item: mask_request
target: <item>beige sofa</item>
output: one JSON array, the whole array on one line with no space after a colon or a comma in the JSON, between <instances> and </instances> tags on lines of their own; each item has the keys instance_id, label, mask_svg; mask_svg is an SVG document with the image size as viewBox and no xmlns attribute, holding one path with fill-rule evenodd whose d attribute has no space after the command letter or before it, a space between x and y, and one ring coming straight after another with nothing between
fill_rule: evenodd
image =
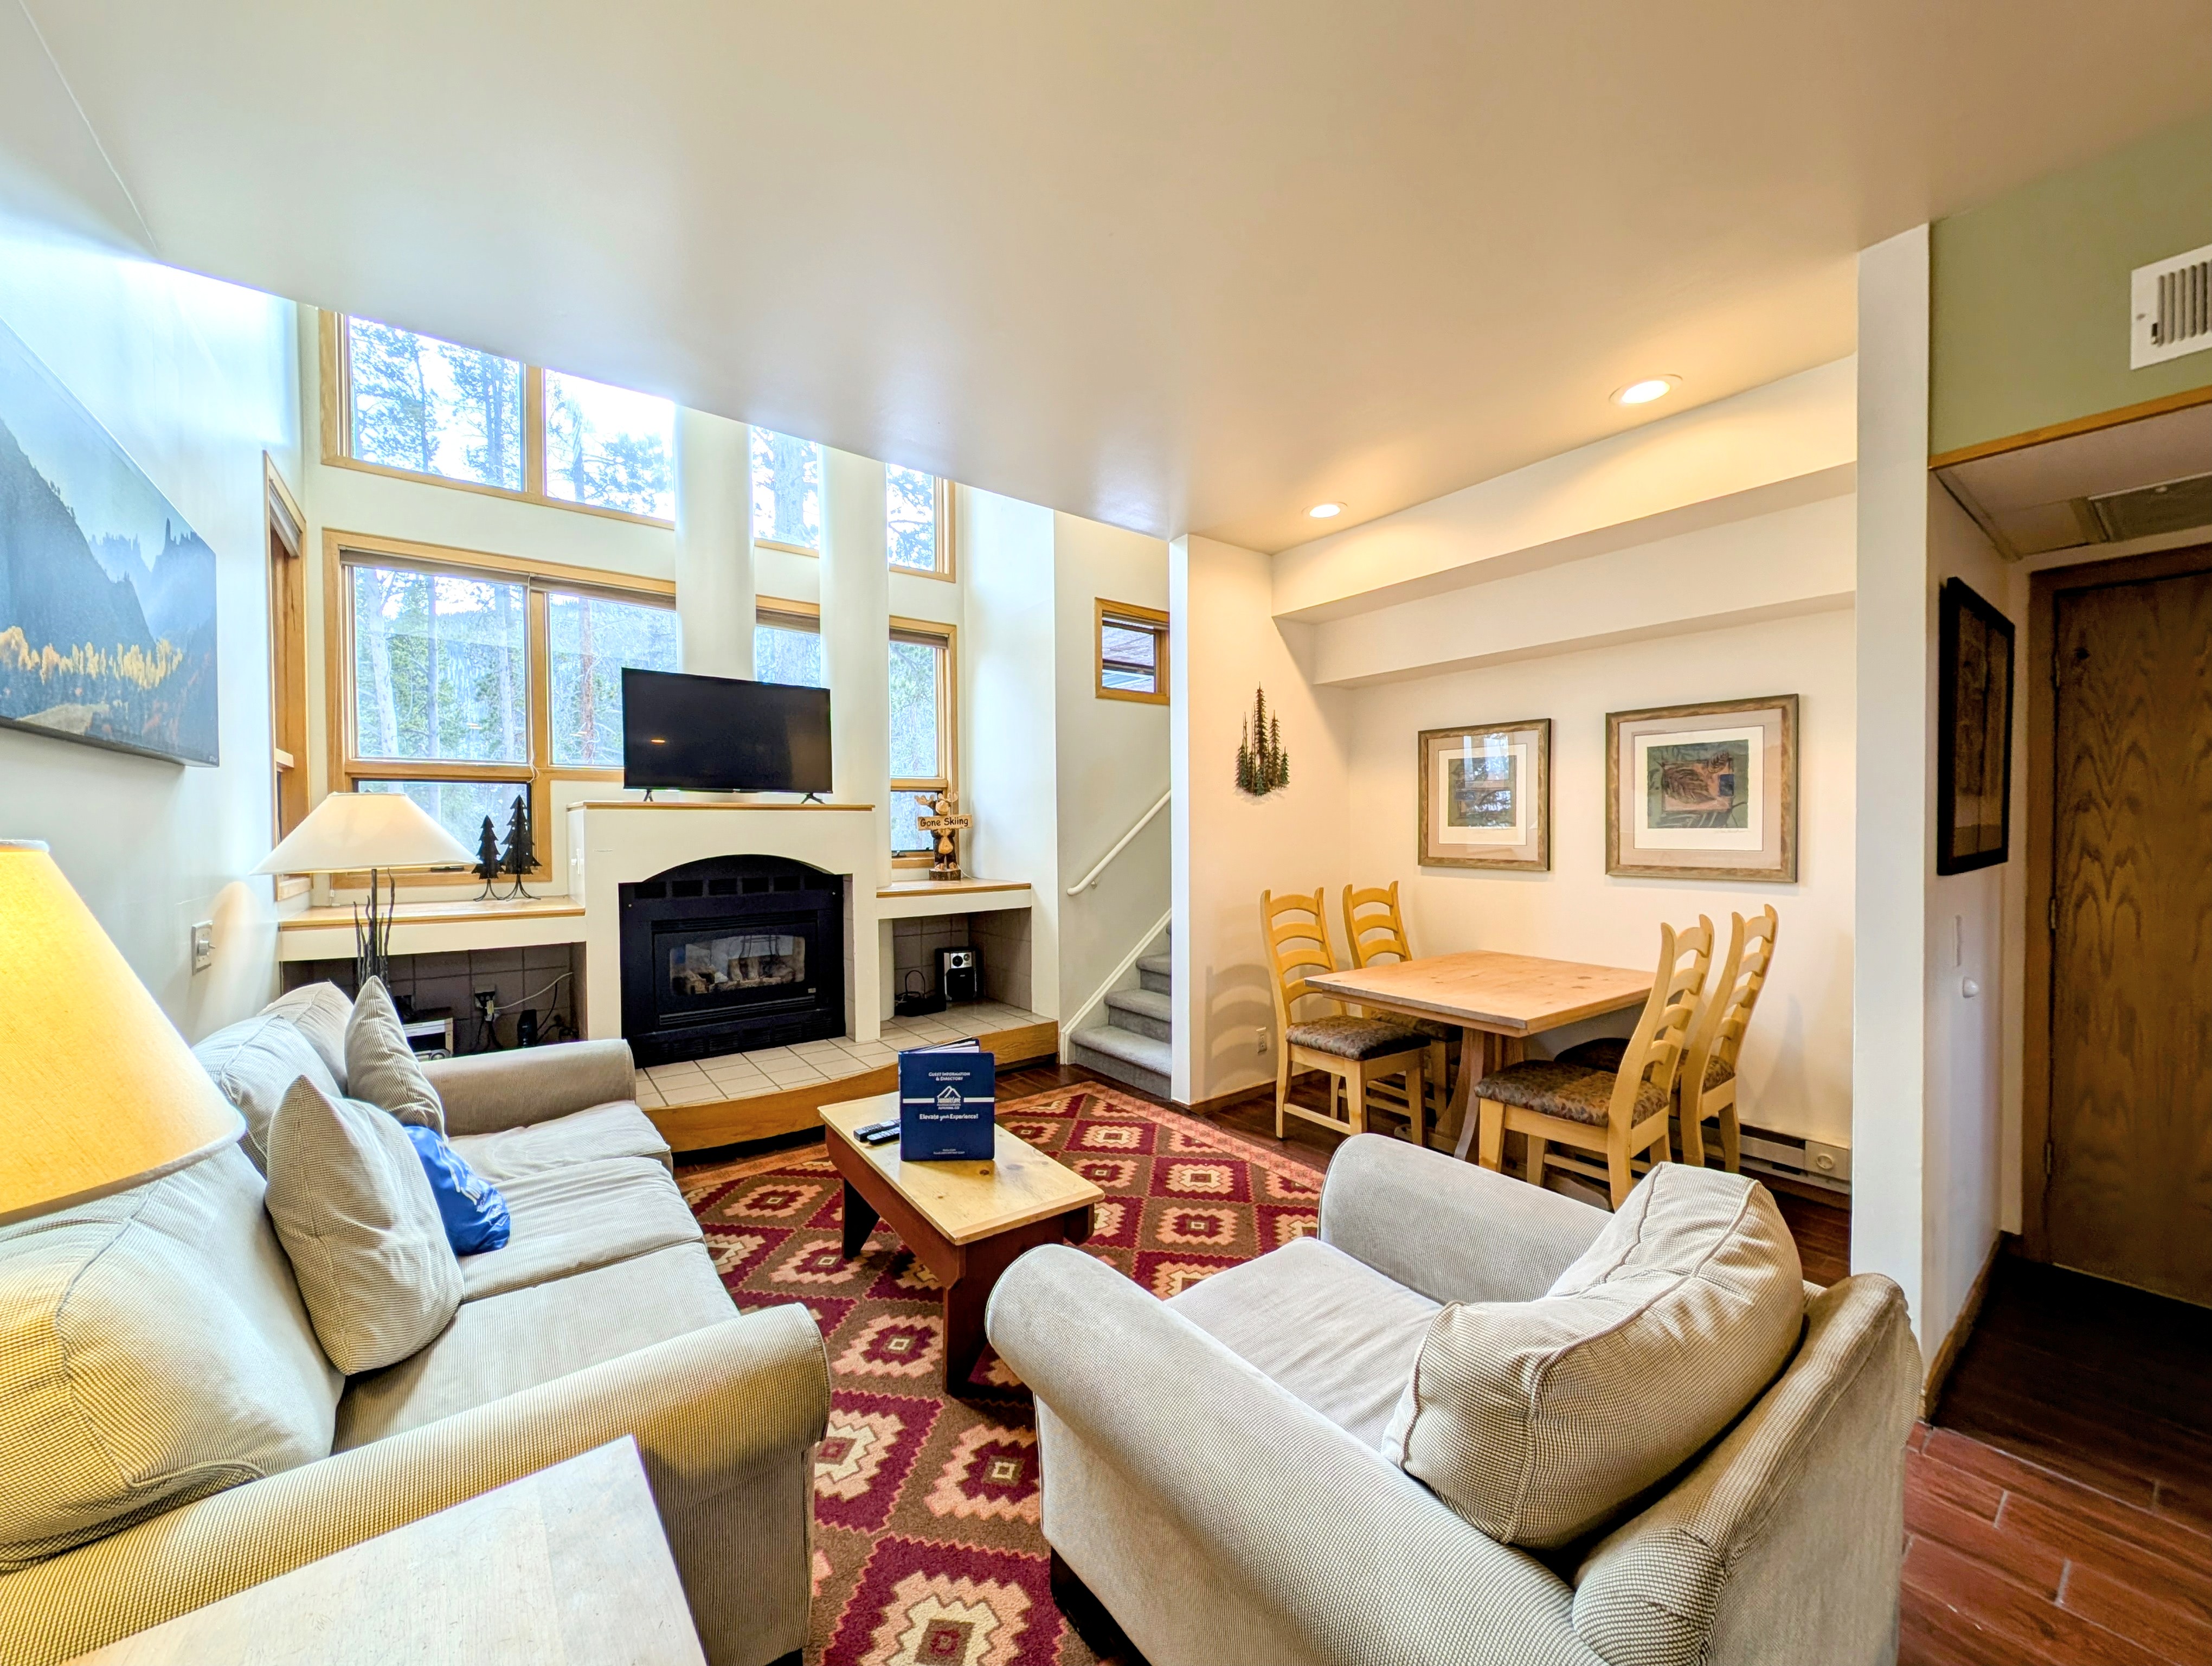
<instances>
[{"instance_id":1,"label":"beige sofa","mask_svg":"<svg viewBox=\"0 0 2212 1666\"><path fill-rule=\"evenodd\" d=\"M811 1454L824 1429L830 1391L823 1342L807 1312L795 1304L738 1315L672 1175L668 1148L634 1101L631 1057L621 1042L580 1043L431 1063L455 1146L507 1196L514 1229L505 1249L461 1259L466 1299L432 1344L394 1366L345 1381L321 1355L261 1203L257 1164L273 1106L302 1073L343 1090L345 996L324 984L293 994L195 1049L249 1123L242 1146L167 1178L153 1209L135 1194L85 1207L86 1219L130 1253L122 1222L198 1221L156 1252L185 1267L163 1301L209 1309L176 1313L179 1359L190 1359L198 1334L221 1332L228 1356L251 1355L275 1392L316 1402L330 1429L329 1455L266 1476L179 1469L192 1438L219 1445L222 1430L174 1434L173 1426L253 1409L180 1382L174 1403L141 1408L158 1456L122 1479L150 1501L112 1531L0 1576L0 1663L54 1662L136 1631L627 1433L636 1438L708 1659L717 1666L752 1666L796 1655L805 1639L811 1584ZM0 1231L0 1304L22 1301L27 1279L8 1277L57 1242L52 1220ZM35 1455L0 1451L0 1471L35 1461Z\"/></svg>"},{"instance_id":2,"label":"beige sofa","mask_svg":"<svg viewBox=\"0 0 2212 1666\"><path fill-rule=\"evenodd\" d=\"M1495 1173L1370 1134L1340 1147L1324 1183L1318 1242L1305 1239L1210 1278L1164 1304L1077 1250L1040 1249L1014 1264L995 1289L987 1320L993 1345L1036 1393L1042 1452L1042 1520L1065 1608L1087 1587L1153 1666L1496 1663L1499 1666L1873 1666L1895 1658L1905 1447L1917 1399L1919 1359L1897 1286L1875 1275L1807 1292L1804 1333L1780 1375L1709 1448L1589 1541L1535 1554L1489 1539L1376 1450L1432 1318L1445 1302L1518 1302L1538 1297L1596 1240L1608 1214Z\"/></svg>"}]
</instances>

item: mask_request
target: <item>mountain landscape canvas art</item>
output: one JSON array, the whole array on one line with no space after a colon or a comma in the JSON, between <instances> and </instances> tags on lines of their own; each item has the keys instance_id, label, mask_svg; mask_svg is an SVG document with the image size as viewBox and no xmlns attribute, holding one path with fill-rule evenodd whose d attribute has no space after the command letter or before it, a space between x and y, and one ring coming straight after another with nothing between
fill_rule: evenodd
<instances>
[{"instance_id":1,"label":"mountain landscape canvas art","mask_svg":"<svg viewBox=\"0 0 2212 1666\"><path fill-rule=\"evenodd\" d=\"M202 765L218 762L216 564L214 552L105 430L11 331L0 325L0 723Z\"/></svg>"}]
</instances>

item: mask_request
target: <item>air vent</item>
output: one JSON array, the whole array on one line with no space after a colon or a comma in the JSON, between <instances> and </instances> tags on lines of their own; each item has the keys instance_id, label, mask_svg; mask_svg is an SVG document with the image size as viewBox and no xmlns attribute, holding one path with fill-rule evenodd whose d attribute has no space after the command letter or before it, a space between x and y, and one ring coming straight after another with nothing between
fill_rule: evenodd
<instances>
[{"instance_id":1,"label":"air vent","mask_svg":"<svg viewBox=\"0 0 2212 1666\"><path fill-rule=\"evenodd\" d=\"M2115 542L2212 526L2212 474L2203 474L2091 498L2086 501L2106 540Z\"/></svg>"},{"instance_id":2,"label":"air vent","mask_svg":"<svg viewBox=\"0 0 2212 1666\"><path fill-rule=\"evenodd\" d=\"M2212 347L2212 244L2133 271L2131 279L2130 368L2139 368Z\"/></svg>"}]
</instances>

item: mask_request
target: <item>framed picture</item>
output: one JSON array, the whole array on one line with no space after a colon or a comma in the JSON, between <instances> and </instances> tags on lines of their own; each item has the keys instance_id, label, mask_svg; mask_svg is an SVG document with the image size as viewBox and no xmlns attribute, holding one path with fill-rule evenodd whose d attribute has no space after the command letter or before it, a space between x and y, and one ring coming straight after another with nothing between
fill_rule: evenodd
<instances>
[{"instance_id":1,"label":"framed picture","mask_svg":"<svg viewBox=\"0 0 2212 1666\"><path fill-rule=\"evenodd\" d=\"M1936 873L1957 873L2003 863L2008 859L2014 623L1966 584L1953 577L1941 593L1939 640Z\"/></svg>"},{"instance_id":2,"label":"framed picture","mask_svg":"<svg viewBox=\"0 0 2212 1666\"><path fill-rule=\"evenodd\" d=\"M219 761L216 554L93 416L12 331L0 325L0 725L198 765Z\"/></svg>"},{"instance_id":3,"label":"framed picture","mask_svg":"<svg viewBox=\"0 0 2212 1666\"><path fill-rule=\"evenodd\" d=\"M1797 878L1797 696L1790 695L1614 713L1607 714L1607 859L1608 874L1625 877L1740 879L1789 883Z\"/></svg>"},{"instance_id":4,"label":"framed picture","mask_svg":"<svg viewBox=\"0 0 2212 1666\"><path fill-rule=\"evenodd\" d=\"M1419 863L1423 866L1540 871L1550 868L1550 720L1541 719L1494 726L1427 730L1419 733Z\"/></svg>"}]
</instances>

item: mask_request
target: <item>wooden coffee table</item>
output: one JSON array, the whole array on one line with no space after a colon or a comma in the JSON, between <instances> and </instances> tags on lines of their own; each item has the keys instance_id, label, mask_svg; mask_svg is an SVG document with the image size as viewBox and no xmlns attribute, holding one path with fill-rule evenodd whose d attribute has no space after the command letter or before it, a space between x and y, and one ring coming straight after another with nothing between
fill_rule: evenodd
<instances>
[{"instance_id":1,"label":"wooden coffee table","mask_svg":"<svg viewBox=\"0 0 2212 1666\"><path fill-rule=\"evenodd\" d=\"M999 1276L1020 1254L1044 1243L1085 1242L1091 1230L1093 1205L1104 1198L1102 1189L997 1127L993 1161L902 1162L896 1139L872 1147L852 1139L853 1130L899 1114L896 1091L821 1107L830 1159L844 1182L842 1249L847 1260L858 1256L878 1219L890 1225L943 1287L946 1389L956 1395L963 1391L983 1346L985 1304Z\"/></svg>"}]
</instances>

